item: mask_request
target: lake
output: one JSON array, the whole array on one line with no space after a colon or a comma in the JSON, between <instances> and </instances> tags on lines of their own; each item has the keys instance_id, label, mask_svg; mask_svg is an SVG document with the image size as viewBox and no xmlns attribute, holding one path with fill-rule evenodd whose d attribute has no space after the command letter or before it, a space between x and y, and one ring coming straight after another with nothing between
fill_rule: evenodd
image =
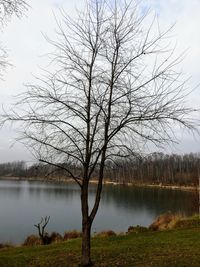
<instances>
[{"instance_id":1,"label":"lake","mask_svg":"<svg viewBox=\"0 0 200 267\"><path fill-rule=\"evenodd\" d=\"M12 181L0 180L0 243L7 242L20 243L24 241L27 236L33 233L37 234L37 230L33 225L40 222L41 217L50 216L50 221L47 227L47 232L55 231L62 234L66 231L75 229L80 230L81 226L80 197L79 187L73 183L62 184L60 183L51 183L35 181ZM139 187L120 185L105 185L103 191L102 198L98 213L93 224L92 232L98 232L102 230L107 230L111 229L117 232L126 231L130 225L141 225L146 226L150 225L156 216L168 211L184 213L186 215L191 215L193 206L193 194L190 192L177 190L145 187ZM93 203L95 194L95 185L90 186L90 203Z\"/></svg>"}]
</instances>

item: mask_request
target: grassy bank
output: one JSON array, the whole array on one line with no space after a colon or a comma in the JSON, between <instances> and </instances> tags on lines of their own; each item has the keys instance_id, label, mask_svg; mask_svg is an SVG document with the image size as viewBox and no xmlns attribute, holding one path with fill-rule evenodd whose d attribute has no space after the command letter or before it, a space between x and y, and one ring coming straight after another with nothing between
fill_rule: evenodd
<instances>
[{"instance_id":1,"label":"grassy bank","mask_svg":"<svg viewBox=\"0 0 200 267\"><path fill-rule=\"evenodd\" d=\"M198 227L193 228L169 230L156 232L132 233L127 235L107 237L94 237L92 240L92 257L97 266L106 267L123 267L134 266L147 267L151 266L158 267L167 267L200 266L200 228ZM5 248L0 250L0 267L47 267L63 267L67 266L72 267L78 266L80 259L81 239L77 239L46 246Z\"/></svg>"}]
</instances>

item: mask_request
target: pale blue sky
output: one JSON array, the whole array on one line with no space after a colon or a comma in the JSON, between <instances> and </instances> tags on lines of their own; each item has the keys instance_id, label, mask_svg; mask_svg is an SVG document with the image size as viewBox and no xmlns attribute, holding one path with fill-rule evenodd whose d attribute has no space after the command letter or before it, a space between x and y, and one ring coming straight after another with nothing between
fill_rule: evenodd
<instances>
[{"instance_id":1,"label":"pale blue sky","mask_svg":"<svg viewBox=\"0 0 200 267\"><path fill-rule=\"evenodd\" d=\"M42 35L43 32L53 39L55 36L55 31L56 25L53 13L59 18L59 13L58 9L62 7L72 16L76 15L75 7L82 8L84 0L63 1L65 0L29 0L31 8L21 20L14 18L12 20L0 35L1 41L8 50L10 61L14 66L13 68L8 68L4 76L4 81L0 81L0 105L8 106L12 100L12 96L26 89L23 84L33 82L32 74L40 74L39 66L45 68L47 64L44 54L50 52L51 48ZM193 88L200 82L200 36L199 32L200 26L200 18L199 14L200 8L200 0L143 0L143 6L150 6L157 14L159 18L160 27L165 29L176 22L176 25L172 34L174 39L177 43L178 50L182 51L189 48L187 55L182 65L183 72L192 77L189 82L188 87ZM0 131L0 162L19 160L32 160L28 153L22 145L18 144L13 147L10 147L16 135L14 131L7 127ZM200 143L198 135L194 140L193 136L185 133L179 133L180 141L180 145L173 149L176 153L193 152L200 152ZM189 101L195 106L200 106L200 89L198 88L193 95L191 95Z\"/></svg>"}]
</instances>

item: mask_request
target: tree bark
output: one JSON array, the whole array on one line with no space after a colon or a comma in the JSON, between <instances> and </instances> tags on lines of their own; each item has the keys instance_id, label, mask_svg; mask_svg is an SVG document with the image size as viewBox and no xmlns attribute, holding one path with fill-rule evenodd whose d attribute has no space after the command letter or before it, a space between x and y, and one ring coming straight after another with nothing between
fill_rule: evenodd
<instances>
[{"instance_id":1,"label":"tree bark","mask_svg":"<svg viewBox=\"0 0 200 267\"><path fill-rule=\"evenodd\" d=\"M91 227L92 223L89 216L88 211L89 213L88 200L88 190L89 182L87 176L87 168L85 171L84 182L81 193L81 200L82 220L82 250L81 267L90 267L93 265L91 259L91 254L90 250L91 244Z\"/></svg>"},{"instance_id":2,"label":"tree bark","mask_svg":"<svg viewBox=\"0 0 200 267\"><path fill-rule=\"evenodd\" d=\"M91 224L88 217L88 219L87 221L83 221L82 226L82 257L81 266L84 267L89 267L93 266L93 264L91 260L91 255L90 251L91 243Z\"/></svg>"}]
</instances>

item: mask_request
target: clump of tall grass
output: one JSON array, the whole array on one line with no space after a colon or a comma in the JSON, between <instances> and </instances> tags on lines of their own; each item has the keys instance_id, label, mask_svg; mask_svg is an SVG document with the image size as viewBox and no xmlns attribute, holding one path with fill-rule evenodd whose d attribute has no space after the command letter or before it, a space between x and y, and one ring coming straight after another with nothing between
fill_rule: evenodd
<instances>
[{"instance_id":1,"label":"clump of tall grass","mask_svg":"<svg viewBox=\"0 0 200 267\"><path fill-rule=\"evenodd\" d=\"M23 246L34 246L41 245L42 243L40 237L39 237L36 235L31 235L29 236L25 239L25 240L23 244Z\"/></svg>"},{"instance_id":2,"label":"clump of tall grass","mask_svg":"<svg viewBox=\"0 0 200 267\"><path fill-rule=\"evenodd\" d=\"M149 229L155 231L169 229L173 229L177 223L179 221L184 217L179 214L173 214L170 212L166 212L168 213L162 214L156 218L154 222L149 226Z\"/></svg>"},{"instance_id":3,"label":"clump of tall grass","mask_svg":"<svg viewBox=\"0 0 200 267\"><path fill-rule=\"evenodd\" d=\"M155 231L168 229L187 228L196 227L200 227L200 220L199 215L194 215L190 217L186 217L180 214L172 214L171 212L167 212L167 213L161 215L157 217L153 223L149 226L149 229Z\"/></svg>"},{"instance_id":4,"label":"clump of tall grass","mask_svg":"<svg viewBox=\"0 0 200 267\"><path fill-rule=\"evenodd\" d=\"M96 234L95 236L99 237L103 237L103 238L107 237L116 236L116 233L115 232L111 230L106 230L108 231L102 231Z\"/></svg>"},{"instance_id":5,"label":"clump of tall grass","mask_svg":"<svg viewBox=\"0 0 200 267\"><path fill-rule=\"evenodd\" d=\"M82 233L78 231L74 230L70 231L66 231L64 234L63 240L64 239L65 240L79 238L82 236Z\"/></svg>"},{"instance_id":6,"label":"clump of tall grass","mask_svg":"<svg viewBox=\"0 0 200 267\"><path fill-rule=\"evenodd\" d=\"M47 245L53 243L55 243L63 241L63 237L58 233L56 232L52 232L51 235L50 235L46 233L44 237L45 240L45 243L43 242L44 240L42 240L39 236L35 235L31 235L26 238L23 244L25 246L33 246L40 245L44 244Z\"/></svg>"},{"instance_id":7,"label":"clump of tall grass","mask_svg":"<svg viewBox=\"0 0 200 267\"><path fill-rule=\"evenodd\" d=\"M52 232L50 238L51 239L51 243L57 243L63 241L63 239L62 235L56 232Z\"/></svg>"}]
</instances>

